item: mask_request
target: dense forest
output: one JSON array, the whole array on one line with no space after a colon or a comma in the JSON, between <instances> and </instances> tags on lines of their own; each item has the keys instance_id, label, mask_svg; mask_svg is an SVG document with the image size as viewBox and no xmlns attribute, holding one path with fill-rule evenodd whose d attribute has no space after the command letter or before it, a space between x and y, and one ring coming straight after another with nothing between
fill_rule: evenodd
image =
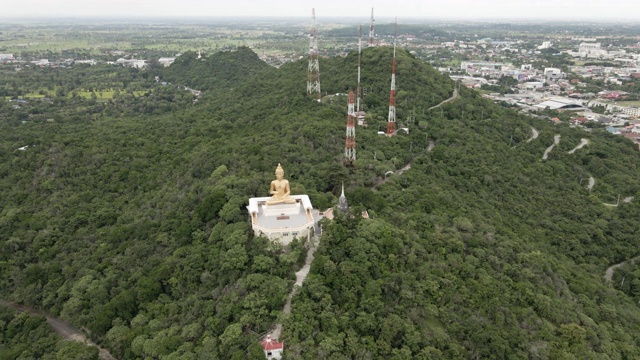
<instances>
[{"instance_id":1,"label":"dense forest","mask_svg":"<svg viewBox=\"0 0 640 360\"><path fill-rule=\"evenodd\" d=\"M272 69L245 47L200 58L188 51L170 67L138 70L101 66L60 69L0 69L5 97L0 103L0 298L42 308L80 327L118 359L262 359L259 341L278 318L283 322L286 359L478 359L482 358L579 359L632 359L640 356L640 276L637 264L629 263L617 269L610 284L603 277L608 266L635 257L640 239L640 160L632 142L596 129L591 132L543 122L500 107L463 87L457 100L428 110L453 94L454 83L404 50L398 51L397 84L398 124L411 130L389 138L376 133L386 127L392 48L365 48L362 60L363 104L369 126L356 128L358 159L355 167L342 166L347 102L345 93L356 88L357 52L343 57L320 59L323 102L306 98L306 59ZM326 224L309 278L293 300L291 316L280 313L306 253L304 242L296 241L287 249L252 235L245 207L249 197L266 196L276 163L282 163L294 194L306 193L319 210L335 205L343 181L353 212ZM25 352L49 347L50 359L67 350L44 330L41 317L0 312L0 353L12 359L41 356ZM540 160L556 134L562 138L546 160ZM27 349L24 345L30 337L44 345ZM570 155L582 137L591 143ZM618 196L636 198L612 208ZM204 92L197 99L184 85ZM585 188L590 176L596 180L592 191ZM360 218L361 209L368 209L371 219ZM529 142L533 126L541 135ZM387 173L411 165L400 175Z\"/></svg>"}]
</instances>

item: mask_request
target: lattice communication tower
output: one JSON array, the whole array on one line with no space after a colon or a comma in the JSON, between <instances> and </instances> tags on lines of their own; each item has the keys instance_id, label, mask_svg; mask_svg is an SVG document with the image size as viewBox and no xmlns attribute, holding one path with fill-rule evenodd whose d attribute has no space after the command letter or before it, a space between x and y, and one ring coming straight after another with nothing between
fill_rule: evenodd
<instances>
[{"instance_id":1,"label":"lattice communication tower","mask_svg":"<svg viewBox=\"0 0 640 360\"><path fill-rule=\"evenodd\" d=\"M355 127L355 121L356 119L354 107L354 94L352 90L349 95L348 111L347 122L346 134L345 149L345 164L353 165L356 159L356 150Z\"/></svg>"},{"instance_id":2,"label":"lattice communication tower","mask_svg":"<svg viewBox=\"0 0 640 360\"><path fill-rule=\"evenodd\" d=\"M369 35L369 44L368 42L369 47L371 47L375 45L374 42L374 10L372 7L371 13L371 17Z\"/></svg>"},{"instance_id":3,"label":"lattice communication tower","mask_svg":"<svg viewBox=\"0 0 640 360\"><path fill-rule=\"evenodd\" d=\"M316 29L315 9L312 9L312 25L309 37L310 38L308 70L307 89L307 95L310 97L315 97L319 101L321 101L320 74L318 56L318 49Z\"/></svg>"},{"instance_id":4,"label":"lattice communication tower","mask_svg":"<svg viewBox=\"0 0 640 360\"><path fill-rule=\"evenodd\" d=\"M388 115L387 136L392 136L396 134L396 83L396 49L397 27L397 20L396 18L394 41L394 45L392 67L392 73L390 94L389 111Z\"/></svg>"}]
</instances>

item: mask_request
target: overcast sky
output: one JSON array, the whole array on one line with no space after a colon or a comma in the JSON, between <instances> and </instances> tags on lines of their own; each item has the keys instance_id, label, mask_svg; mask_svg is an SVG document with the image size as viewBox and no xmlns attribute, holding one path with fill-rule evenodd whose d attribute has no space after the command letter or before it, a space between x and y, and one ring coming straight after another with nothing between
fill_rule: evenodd
<instances>
[{"instance_id":1,"label":"overcast sky","mask_svg":"<svg viewBox=\"0 0 640 360\"><path fill-rule=\"evenodd\" d=\"M493 18L547 19L636 20L640 21L640 0L448 0L323 0L317 1L299 0L106 0L0 0L0 17L41 17L45 16L68 17L100 16L171 17L181 16L242 17L268 16L289 17L310 17L310 9L315 6L317 18L343 16L354 18L365 18L369 16L371 7L375 8L375 16L379 18L459 18L463 19L474 18L482 19Z\"/></svg>"}]
</instances>

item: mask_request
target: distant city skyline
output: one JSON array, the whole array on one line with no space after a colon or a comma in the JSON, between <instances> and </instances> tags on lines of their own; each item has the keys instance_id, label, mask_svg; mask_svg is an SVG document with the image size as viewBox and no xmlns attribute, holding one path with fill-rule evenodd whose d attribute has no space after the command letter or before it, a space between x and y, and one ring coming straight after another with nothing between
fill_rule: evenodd
<instances>
[{"instance_id":1,"label":"distant city skyline","mask_svg":"<svg viewBox=\"0 0 640 360\"><path fill-rule=\"evenodd\" d=\"M582 20L639 20L640 0L622 0L615 2L600 0L579 1L575 0L487 0L483 1L473 0L380 0L376 1L364 0L341 1L335 0L312 1L302 0L234 0L230 1L210 0L183 0L177 1L159 0L4 0L0 14L2 18L59 17L254 17L293 17L297 18L310 17L311 7L315 7L318 20L329 17L368 18L373 6L376 18L437 19L517 19Z\"/></svg>"}]
</instances>

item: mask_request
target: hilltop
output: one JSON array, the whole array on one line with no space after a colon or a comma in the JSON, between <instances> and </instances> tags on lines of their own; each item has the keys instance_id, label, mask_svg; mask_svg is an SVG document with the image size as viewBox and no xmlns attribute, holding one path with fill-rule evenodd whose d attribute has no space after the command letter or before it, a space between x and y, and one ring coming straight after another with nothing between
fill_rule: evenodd
<instances>
[{"instance_id":1,"label":"hilltop","mask_svg":"<svg viewBox=\"0 0 640 360\"><path fill-rule=\"evenodd\" d=\"M603 278L607 266L636 256L640 231L637 219L640 200L609 207L619 193L640 199L639 156L630 141L597 131L589 133L532 119L498 106L463 87L455 101L427 110L452 95L454 83L404 50L398 51L398 118L411 132L390 138L376 134L386 121L392 49L383 47L364 50L362 75L369 128L356 128L358 159L355 168L345 168L341 161L346 120L346 97L339 94L355 89L357 54L320 60L323 103L306 98L306 59L272 69L247 49L213 54L203 61L189 52L168 68L126 73L146 79L154 76L204 91L198 102L178 101L162 112L132 110L142 101L153 106L153 97L129 96L103 104L58 101L61 114L91 110L94 115L21 124L8 102L0 103L7 119L0 126L0 297L41 307L91 331L91 336L118 358L254 358L262 355L257 341L276 321L304 257L304 245L297 241L286 251L250 234L245 207L249 197L266 195L275 163L282 162L294 193L308 193L317 208L333 206L342 180L355 215L366 207L372 218L342 217L327 224L307 282L293 299L291 316L284 319L285 356L296 358L631 358L639 355L640 314L633 287L620 290L617 271L610 286ZM540 159L558 133L562 139L545 160ZM409 164L411 168L380 183L382 177ZM569 155L584 137L590 144ZM592 191L585 189L588 177L597 179ZM530 142L533 126L540 134Z\"/></svg>"}]
</instances>

